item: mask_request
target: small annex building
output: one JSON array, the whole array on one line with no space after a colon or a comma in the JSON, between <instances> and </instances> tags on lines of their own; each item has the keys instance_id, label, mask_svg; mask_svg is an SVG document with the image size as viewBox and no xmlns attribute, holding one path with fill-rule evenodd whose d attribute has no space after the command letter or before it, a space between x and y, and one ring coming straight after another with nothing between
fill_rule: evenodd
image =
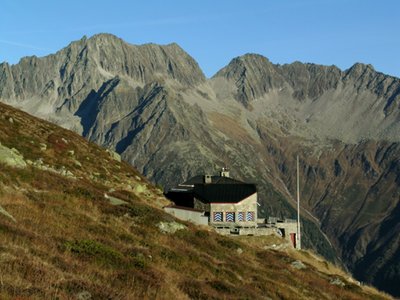
<instances>
[{"instance_id":1,"label":"small annex building","mask_svg":"<svg viewBox=\"0 0 400 300\"><path fill-rule=\"evenodd\" d=\"M217 229L226 229L231 231L234 228L257 228L257 189L255 184L243 182L229 177L229 171L224 168L219 175L201 175L193 177L182 183L168 190L164 195L175 204L164 209L178 218L203 225L207 224Z\"/></svg>"}]
</instances>

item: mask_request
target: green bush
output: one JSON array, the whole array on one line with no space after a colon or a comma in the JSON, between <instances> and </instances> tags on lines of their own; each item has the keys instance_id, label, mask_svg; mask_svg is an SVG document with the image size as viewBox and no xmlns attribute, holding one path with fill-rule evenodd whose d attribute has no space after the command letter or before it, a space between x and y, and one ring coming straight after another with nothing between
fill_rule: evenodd
<instances>
[{"instance_id":1,"label":"green bush","mask_svg":"<svg viewBox=\"0 0 400 300\"><path fill-rule=\"evenodd\" d=\"M241 247L241 245L229 238L218 238L217 242L218 242L219 245L223 247L231 250L235 250Z\"/></svg>"},{"instance_id":2,"label":"green bush","mask_svg":"<svg viewBox=\"0 0 400 300\"><path fill-rule=\"evenodd\" d=\"M87 259L92 260L102 265L114 267L120 267L123 263L123 255L116 250L108 246L95 241L89 240L83 240L79 241L68 241L64 243L66 250L80 257Z\"/></svg>"},{"instance_id":3,"label":"green bush","mask_svg":"<svg viewBox=\"0 0 400 300\"><path fill-rule=\"evenodd\" d=\"M129 212L132 217L144 217L150 214L152 210L149 206L143 204L137 203L129 205Z\"/></svg>"},{"instance_id":4,"label":"green bush","mask_svg":"<svg viewBox=\"0 0 400 300\"><path fill-rule=\"evenodd\" d=\"M133 257L133 266L138 269L146 269L148 266L148 261L147 263L145 256L143 254L139 254Z\"/></svg>"},{"instance_id":5,"label":"green bush","mask_svg":"<svg viewBox=\"0 0 400 300\"><path fill-rule=\"evenodd\" d=\"M220 293L229 293L231 290L229 286L223 282L218 280L219 281L213 281L210 283L211 287Z\"/></svg>"}]
</instances>

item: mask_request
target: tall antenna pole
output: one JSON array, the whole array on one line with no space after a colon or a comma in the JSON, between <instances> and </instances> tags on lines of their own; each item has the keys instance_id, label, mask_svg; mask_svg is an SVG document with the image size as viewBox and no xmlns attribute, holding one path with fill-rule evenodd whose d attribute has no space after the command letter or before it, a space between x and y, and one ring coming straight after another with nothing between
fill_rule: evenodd
<instances>
[{"instance_id":1,"label":"tall antenna pole","mask_svg":"<svg viewBox=\"0 0 400 300\"><path fill-rule=\"evenodd\" d=\"M301 249L301 240L300 221L300 197L299 178L299 157L297 154L297 228L296 243L296 247L297 249Z\"/></svg>"}]
</instances>

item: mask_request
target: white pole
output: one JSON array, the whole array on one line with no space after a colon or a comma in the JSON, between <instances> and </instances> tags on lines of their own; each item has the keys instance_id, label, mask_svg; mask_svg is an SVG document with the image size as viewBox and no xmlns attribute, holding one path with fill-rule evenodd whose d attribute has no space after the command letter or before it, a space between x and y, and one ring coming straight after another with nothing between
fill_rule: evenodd
<instances>
[{"instance_id":1,"label":"white pole","mask_svg":"<svg viewBox=\"0 0 400 300\"><path fill-rule=\"evenodd\" d=\"M300 198L299 179L299 157L297 154L297 228L296 243L296 247L297 249L301 249L301 240L300 221Z\"/></svg>"}]
</instances>

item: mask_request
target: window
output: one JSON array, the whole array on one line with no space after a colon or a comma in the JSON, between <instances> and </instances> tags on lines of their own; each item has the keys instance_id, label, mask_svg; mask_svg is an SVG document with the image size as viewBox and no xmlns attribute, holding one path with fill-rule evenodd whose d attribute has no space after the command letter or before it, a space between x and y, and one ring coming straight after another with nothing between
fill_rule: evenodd
<instances>
[{"instance_id":1,"label":"window","mask_svg":"<svg viewBox=\"0 0 400 300\"><path fill-rule=\"evenodd\" d=\"M234 222L235 220L235 213L233 212L226 212L226 222Z\"/></svg>"},{"instance_id":2,"label":"window","mask_svg":"<svg viewBox=\"0 0 400 300\"><path fill-rule=\"evenodd\" d=\"M238 212L238 221L240 222L244 222L245 218L245 213L243 212Z\"/></svg>"},{"instance_id":3,"label":"window","mask_svg":"<svg viewBox=\"0 0 400 300\"><path fill-rule=\"evenodd\" d=\"M213 215L213 221L216 222L222 222L223 220L223 213L221 212L214 212Z\"/></svg>"},{"instance_id":4,"label":"window","mask_svg":"<svg viewBox=\"0 0 400 300\"><path fill-rule=\"evenodd\" d=\"M254 221L255 217L253 216L255 216L254 212L247 212L246 215L246 221Z\"/></svg>"}]
</instances>

